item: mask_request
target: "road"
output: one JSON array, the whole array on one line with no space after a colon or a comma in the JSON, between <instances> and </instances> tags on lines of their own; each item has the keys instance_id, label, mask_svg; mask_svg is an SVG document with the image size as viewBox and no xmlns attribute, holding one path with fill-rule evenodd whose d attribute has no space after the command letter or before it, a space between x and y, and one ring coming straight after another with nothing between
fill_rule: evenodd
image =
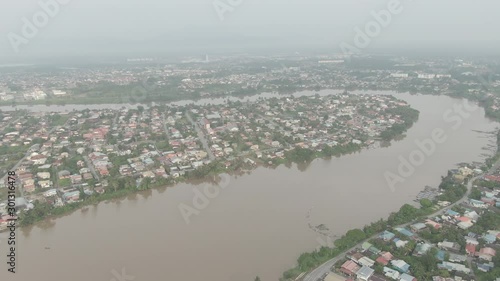
<instances>
[{"instance_id":1,"label":"road","mask_svg":"<svg viewBox=\"0 0 500 281\"><path fill-rule=\"evenodd\" d=\"M186 112L186 116L187 118L191 123L194 127L198 135L199 140L201 141L204 148L208 155L210 160L212 161L215 160L215 157L213 153L210 148L205 135L197 123L195 122L194 121L188 112Z\"/></svg>"},{"instance_id":2,"label":"road","mask_svg":"<svg viewBox=\"0 0 500 281\"><path fill-rule=\"evenodd\" d=\"M344 252L340 254L336 257L326 262L315 269L306 275L302 280L305 281L314 281L321 280L324 275L329 273L332 266L341 259L349 252L355 249L360 247L365 242L376 238L380 234L377 234L361 242L355 246ZM429 215L425 218L431 218L441 214L444 209L448 209L452 207L460 204L466 201L472 190L473 182L482 176L476 176L468 181L466 194L459 200L452 204L444 208L440 209L432 214ZM486 174L488 174L496 170L500 165L500 158L488 171ZM399 226L400 227L405 227L409 225L414 222L410 222Z\"/></svg>"},{"instance_id":3,"label":"road","mask_svg":"<svg viewBox=\"0 0 500 281\"><path fill-rule=\"evenodd\" d=\"M23 163L28 156L30 156L33 151L32 150L33 147L37 145L35 144L36 145L32 145L25 154L23 158L18 161L10 170L12 171L16 171L19 166ZM61 127L64 127L64 129L67 125L68 121L67 121L61 126L56 126L51 129L48 133L49 136L52 132ZM24 188L19 188L19 190L22 198L23 196L24 198ZM3 181L4 183L6 176L7 178L7 174L1 178L2 183Z\"/></svg>"},{"instance_id":4,"label":"road","mask_svg":"<svg viewBox=\"0 0 500 281\"><path fill-rule=\"evenodd\" d=\"M87 156L83 156L83 158L87 166L92 174L96 180L100 182L100 180L101 180L89 158Z\"/></svg>"},{"instance_id":5,"label":"road","mask_svg":"<svg viewBox=\"0 0 500 281\"><path fill-rule=\"evenodd\" d=\"M13 171L17 171L17 169L32 152L31 149L32 145L25 154L22 159L21 159L10 169L8 170ZM19 188L20 193L21 197L24 197L24 188ZM3 182L5 182L5 178L7 177L7 174L3 176L1 180ZM16 185L18 186L21 184L19 183Z\"/></svg>"},{"instance_id":6,"label":"road","mask_svg":"<svg viewBox=\"0 0 500 281\"><path fill-rule=\"evenodd\" d=\"M165 113L162 113L162 121L165 132L168 139L171 139L170 131L168 129L166 121Z\"/></svg>"}]
</instances>

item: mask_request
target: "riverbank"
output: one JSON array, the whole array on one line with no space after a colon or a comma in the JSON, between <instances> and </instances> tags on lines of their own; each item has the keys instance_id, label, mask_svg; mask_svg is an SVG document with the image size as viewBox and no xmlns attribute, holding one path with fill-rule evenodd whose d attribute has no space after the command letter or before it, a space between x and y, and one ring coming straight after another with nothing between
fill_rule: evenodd
<instances>
[{"instance_id":1,"label":"riverbank","mask_svg":"<svg viewBox=\"0 0 500 281\"><path fill-rule=\"evenodd\" d=\"M175 188L163 188L131 194L125 198L110 201L89 207L85 212L77 211L69 215L21 229L18 234L20 259L25 270L21 270L15 280L36 279L43 270L70 258L73 262L60 270L43 273L46 279L83 281L88 279L107 280L111 269L126 267L128 272L141 279L161 279L167 271L169 279L182 280L208 280L231 281L236 279L253 280L257 274L263 280L278 280L286 269L294 265L298 256L323 244L316 240L322 237L308 227L308 221L314 226L323 224L331 230L332 235L341 235L351 228L364 225L388 216L390 212L396 211L405 203L412 204L416 195L426 185L437 187L447 170L442 167L454 167L458 163L484 162L484 147L491 147L492 134L479 132L493 132L499 124L486 119L481 109L474 111L458 130L454 131L450 124L441 119L442 113L463 101L441 96L414 95L404 94L399 97L421 112L418 122L406 133L407 137L386 147L371 149L337 158L313 161L303 172L296 164L289 168L282 165L274 170L262 167L253 169L251 174L225 176L226 187L220 191L217 197L209 199L209 205L190 218L192 222L187 226L179 210L179 204L194 206L192 202L198 192L208 188L213 190L214 184L181 183ZM383 176L385 171L397 172L400 156L407 157L410 152L417 149L413 140L428 138L434 128L442 128L449 138L446 144L438 146L433 156L401 185L397 185L395 191L390 190ZM87 264L93 268L92 272L82 270L80 264ZM90 260L85 253L101 253ZM312 209L310 220L304 217ZM118 256L122 257L118 263L114 262ZM173 259L176 263L164 263Z\"/></svg>"},{"instance_id":2,"label":"riverbank","mask_svg":"<svg viewBox=\"0 0 500 281\"><path fill-rule=\"evenodd\" d=\"M425 199L420 200L421 208L416 208L408 204L403 205L398 212L392 213L387 219L383 219L365 226L361 229L353 229L348 231L340 238L334 241L334 247L330 247L324 246L313 252L305 253L301 254L297 261L298 265L284 272L280 281L291 280L297 280L314 281L324 276L337 261L338 263L340 257L345 255L356 248L361 246L362 243L375 238L382 232L394 229L396 227L405 227L418 220L435 216L445 209L449 209L465 201L471 193L473 184L480 176L468 176L464 178L463 184L457 184L453 174L450 170L447 177L443 177L440 187L442 194L432 201ZM482 170L486 170L486 174L494 171L500 163L500 131L498 131L496 141L496 153L485 161ZM452 203L444 207L439 207L438 200ZM419 280L424 280L420 275L415 277Z\"/></svg>"},{"instance_id":3,"label":"riverbank","mask_svg":"<svg viewBox=\"0 0 500 281\"><path fill-rule=\"evenodd\" d=\"M334 110L345 110L336 107L332 100L340 103L338 95L327 98L311 97L299 98L297 102L292 101L293 105L300 104L300 112L289 110L289 119L301 124L302 128L295 125L287 130L294 130L293 135L270 119L262 118L259 122L240 124L241 130L252 131L249 126L261 126L267 122L271 132L265 132L267 140L262 141L258 135L242 136L246 139L256 139L256 145L248 141L243 141L241 133L236 133L237 138L225 138L227 148L232 143L231 153L236 149L235 156L227 157L222 153L217 161L204 165L197 165L195 169L183 169L190 166L183 166L182 173L176 173L172 167L171 177L144 176L144 173L129 173L130 177L121 173L121 167L128 167L128 160L134 161L140 155L108 156L113 168L106 178L106 186L98 191L86 190L81 185L71 197L77 197L66 204L50 203L46 200L34 201L34 209L21 213L20 222L22 226L30 225L47 217L61 215L82 207L115 197L114 193L120 191L117 196L124 196L136 190L145 190L189 181L210 178L219 174L236 172L259 165L276 168L283 164L289 166L296 164L305 167L315 159L337 157L357 152L372 145L377 139L387 142L400 137L417 121L420 112L409 107L406 103L391 96L376 97L367 95L345 95L340 98L349 99L350 105L345 112L340 113ZM89 160L73 152L77 147L68 147L66 153L71 153L62 172L77 173L80 169L77 164L78 160L84 165ZM156 155L160 155L156 141L150 142L135 140L140 146L131 145L130 149L140 151L150 146L155 150ZM329 107L330 111L314 112L315 104L322 103L331 103ZM58 183L59 187L68 187L71 183L70 179L58 180L54 176L53 181ZM189 127L178 126L182 134L189 134ZM120 141L110 137L109 143L126 145ZM162 112L167 109L155 106L151 111ZM119 117L111 114L109 122L115 122ZM341 128L343 136L338 138L334 133ZM370 100L369 105L359 104L359 100ZM128 118L134 114L139 114L145 109L140 109L137 113L129 112ZM99 179L93 168L89 166L95 179ZM206 137L202 131L199 140L205 140ZM366 131L360 130L361 126L370 127ZM298 132L300 128L308 137L304 141L305 135ZM319 126L322 119L327 126ZM276 99L271 99L272 103L281 101ZM144 156L153 162L149 154ZM206 151L210 153L210 148L205 146ZM305 113L308 117L299 119ZM330 118L329 113L338 117ZM348 124L343 124L343 120L347 120ZM259 145L265 147L259 151ZM250 102L249 107L256 106ZM359 116L355 113L362 110ZM180 169L174 164L176 171ZM101 146L95 149L102 150ZM120 135L119 131L114 135Z\"/></svg>"},{"instance_id":4,"label":"riverbank","mask_svg":"<svg viewBox=\"0 0 500 281\"><path fill-rule=\"evenodd\" d=\"M253 170L259 167L263 167L271 169L275 169L283 165L289 167L294 164L298 165L299 169L305 170L310 163L317 159L329 159L333 157L340 157L361 151L365 147L353 144L346 145L348 146L330 147L326 147L320 151L315 151L304 148L297 148L286 152L284 158L274 159L268 161L264 161L257 159L252 164L244 160L249 158L239 158L228 163L227 161L215 161L200 168L174 179L152 181L148 179L143 182L138 186L133 178L125 179L113 179L109 180L111 187L101 194L95 193L89 196L82 191L79 193L82 200L59 207L55 207L45 202L35 202L34 209L20 213L18 222L21 227L29 226L46 219L52 219L70 214L75 211L88 206L95 205L106 201L125 198L130 195L142 191L161 188L170 188L182 183L201 182L208 182L217 184L218 180L213 180L222 174L232 174L249 173Z\"/></svg>"}]
</instances>

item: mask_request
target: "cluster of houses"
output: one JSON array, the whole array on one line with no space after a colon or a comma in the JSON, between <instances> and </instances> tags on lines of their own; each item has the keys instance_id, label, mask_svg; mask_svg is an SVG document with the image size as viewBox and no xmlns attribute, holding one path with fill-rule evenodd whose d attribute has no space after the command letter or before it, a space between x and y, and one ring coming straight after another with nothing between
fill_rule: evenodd
<instances>
[{"instance_id":1,"label":"cluster of houses","mask_svg":"<svg viewBox=\"0 0 500 281\"><path fill-rule=\"evenodd\" d=\"M388 109L407 107L406 103L388 96L353 95L343 94L334 96L320 97L315 96L297 98L291 97L276 99L259 100L242 104L237 107L230 104L214 105L192 109L190 113L196 117L199 125L210 143L210 149L216 158L230 157L238 151L246 150L258 158L271 159L284 157L284 151L297 147L320 150L326 145L333 147L339 145L356 144L362 146L366 146L374 143L381 133L395 124L405 123L400 116L389 113ZM234 143L235 138L240 143Z\"/></svg>"},{"instance_id":2,"label":"cluster of houses","mask_svg":"<svg viewBox=\"0 0 500 281\"><path fill-rule=\"evenodd\" d=\"M412 281L416 281L415 277L411 275L411 266L399 257L395 257L390 251L382 251L369 242L364 242L361 247L347 254L345 260L341 260L334 270L338 273L331 273L331 275L336 275L343 276L343 280L353 279L367 281L391 280ZM376 239L392 244L397 248L405 247L410 241L398 238L395 233L385 231ZM377 273L374 268L378 264L383 270ZM406 230L400 229L404 232Z\"/></svg>"},{"instance_id":3,"label":"cluster of houses","mask_svg":"<svg viewBox=\"0 0 500 281\"><path fill-rule=\"evenodd\" d=\"M458 243L445 240L436 244L432 244L423 240L418 236L418 232L425 229L434 228L439 229L440 225L430 220L414 224L407 228L403 227L394 228L391 232L387 230L379 234L377 240L382 241L394 248L405 247L411 240L416 244L410 255L420 257L426 254L433 248L437 249L436 257L439 262L438 269L449 271L451 276L458 274L453 278L447 278L436 276L432 279L438 281L457 280L469 280L466 276L472 276L472 270L469 266L468 260L473 261L478 270L485 272L492 270L495 266L492 261L496 254L499 247L500 231L491 230L481 235L470 233L465 237L466 243L465 251ZM370 281L386 280L417 281L415 277L411 275L411 265L404 261L404 256L396 256L388 251L382 251L369 242L364 242L361 247L347 254L345 259L332 268L333 272L324 278L325 281L342 280L357 280ZM381 272L376 272L375 265L382 267ZM480 241L484 246L479 248Z\"/></svg>"},{"instance_id":4,"label":"cluster of houses","mask_svg":"<svg viewBox=\"0 0 500 281\"><path fill-rule=\"evenodd\" d=\"M13 147L24 146L26 150L22 151L23 156L14 164L18 182L18 186L29 200L45 200L57 206L79 201L81 192L89 194L95 192L102 193L108 185L108 179L122 177L159 178L178 177L207 163L207 153L201 147L192 127L182 114L167 110L162 115L158 109L146 110L130 110L125 108L117 110L108 109L75 111L68 113L61 113L64 117L65 123L50 127L48 120L53 113L33 113L33 116L39 117L38 123L28 126L26 120L31 114L18 115L6 112L4 125L12 127L14 131L4 134L3 145ZM5 188L5 176L0 188ZM29 139L27 143L22 142Z\"/></svg>"},{"instance_id":5,"label":"cluster of houses","mask_svg":"<svg viewBox=\"0 0 500 281\"><path fill-rule=\"evenodd\" d=\"M410 252L406 254L416 257L425 257L430 253L434 254L438 263L437 268L442 271L448 271L448 275L444 277L437 275L433 277L433 281L444 281L473 280L477 271L487 273L499 265L494 263L496 257L500 250L500 230L492 228L478 234L469 230L487 213L498 215L498 209L495 203L500 192L499 188L487 189L482 187L481 200L468 199L456 208L447 208L439 215L432 217L404 226L391 228L379 234L377 238L364 243L354 251L350 252L333 267L331 272L323 278L324 281L365 280L377 281L381 280L414 281L418 280L412 275L412 266L405 261L405 256L401 256L400 248ZM440 237L440 242L434 243L427 240L429 236L438 235L444 230L458 232L451 241ZM453 175L467 174L468 176L481 173L470 169L463 169L459 171L454 171ZM441 206L448 206L450 202L439 202ZM382 247L385 251L380 249L375 246ZM485 205L478 205L477 201Z\"/></svg>"}]
</instances>

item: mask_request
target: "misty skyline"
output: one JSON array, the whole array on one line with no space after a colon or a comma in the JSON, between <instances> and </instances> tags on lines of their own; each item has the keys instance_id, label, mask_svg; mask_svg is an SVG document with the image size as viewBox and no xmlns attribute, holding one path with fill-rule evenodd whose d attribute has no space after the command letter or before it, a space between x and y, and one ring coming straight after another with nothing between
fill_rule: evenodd
<instances>
[{"instance_id":1,"label":"misty skyline","mask_svg":"<svg viewBox=\"0 0 500 281\"><path fill-rule=\"evenodd\" d=\"M354 27L363 28L367 23L374 20L372 13L385 9L390 0L353 1L349 0L323 1L317 0L242 0L221 15L221 11L217 12L213 2L228 4L228 0L175 0L161 1L149 0L141 1L123 0L93 1L67 0L43 27L39 28L33 37L18 46L17 53L11 42L12 33L21 37L25 18L32 21L35 14L43 10L36 0L27 0L22 2L3 2L0 10L1 24L0 57L4 60L12 60L35 56L138 55L157 55L183 51L188 53L229 52L239 52L253 50L303 50L320 48L340 53L339 43L344 42L351 44L355 35ZM460 50L496 53L500 43L500 36L497 29L500 25L500 18L496 17L500 7L500 3L496 1L465 1L461 0L427 1L399 0L402 12L392 16L390 23L377 34L363 52L380 49L391 49ZM51 0L40 0L45 3Z\"/></svg>"}]
</instances>

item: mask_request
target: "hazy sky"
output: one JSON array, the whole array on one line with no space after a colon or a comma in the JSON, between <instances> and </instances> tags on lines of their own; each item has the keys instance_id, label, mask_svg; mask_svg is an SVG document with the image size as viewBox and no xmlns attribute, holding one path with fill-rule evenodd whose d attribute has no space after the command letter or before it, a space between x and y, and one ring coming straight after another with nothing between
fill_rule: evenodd
<instances>
[{"instance_id":1,"label":"hazy sky","mask_svg":"<svg viewBox=\"0 0 500 281\"><path fill-rule=\"evenodd\" d=\"M414 46L425 48L473 48L479 50L500 50L500 16L500 1L494 0L313 0L63 0L68 4L60 5L60 10L42 27L30 39L23 35L23 16L33 23L33 17L43 11L38 2L64 1L60 0L26 0L18 1L0 0L0 47L1 57L15 58L24 56L62 54L68 55L107 54L125 54L130 51L142 54L183 50L203 53L218 50L236 51L255 48L298 49L321 47L340 52L339 43L344 42L354 45L355 27L363 29L374 17L370 14L385 9L390 1L399 2L402 10L399 14L393 14L390 23L374 36L363 51L368 51L373 48L408 48ZM230 10L224 12L222 21L214 6L214 1L223 9L223 4L232 5ZM10 42L16 37L17 48Z\"/></svg>"}]
</instances>

